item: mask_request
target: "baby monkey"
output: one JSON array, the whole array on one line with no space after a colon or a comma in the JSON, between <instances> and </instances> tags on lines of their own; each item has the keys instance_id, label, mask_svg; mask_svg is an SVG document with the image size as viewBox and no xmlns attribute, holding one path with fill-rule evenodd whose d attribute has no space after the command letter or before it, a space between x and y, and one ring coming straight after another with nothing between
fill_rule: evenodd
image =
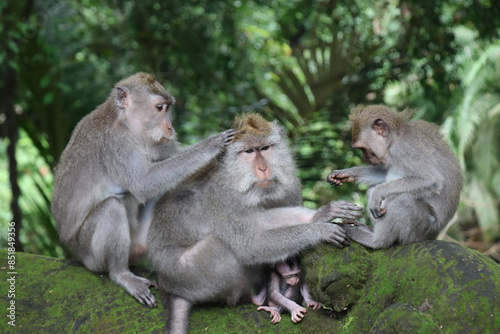
<instances>
[{"instance_id":1,"label":"baby monkey","mask_svg":"<svg viewBox=\"0 0 500 334\"><path fill-rule=\"evenodd\" d=\"M262 289L258 295L252 297L252 302L257 305L262 305L267 297L269 306L259 306L257 310L264 310L270 312L271 322L275 324L281 321L281 314L284 308L291 313L291 320L296 323L301 321L307 311L301 304L303 300L307 307L311 307L315 310L321 307L319 303L315 301L309 293L308 288L300 269L300 259L295 257L271 266L271 271L268 283Z\"/></svg>"}]
</instances>

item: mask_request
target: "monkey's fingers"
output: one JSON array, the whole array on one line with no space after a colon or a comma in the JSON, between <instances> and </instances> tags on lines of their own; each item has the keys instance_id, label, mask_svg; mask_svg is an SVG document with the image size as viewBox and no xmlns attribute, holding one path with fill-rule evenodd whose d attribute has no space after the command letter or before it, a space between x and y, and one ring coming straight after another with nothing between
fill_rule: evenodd
<instances>
[{"instance_id":1,"label":"monkey's fingers","mask_svg":"<svg viewBox=\"0 0 500 334\"><path fill-rule=\"evenodd\" d=\"M273 324L279 323L281 320L281 316L277 311L275 314L271 314L272 319L271 322Z\"/></svg>"},{"instance_id":2,"label":"monkey's fingers","mask_svg":"<svg viewBox=\"0 0 500 334\"><path fill-rule=\"evenodd\" d=\"M221 134L223 140L224 146L226 146L230 144L236 132L234 129L228 129L230 130L223 131Z\"/></svg>"},{"instance_id":3,"label":"monkey's fingers","mask_svg":"<svg viewBox=\"0 0 500 334\"><path fill-rule=\"evenodd\" d=\"M333 235L333 236L329 238L329 242L333 244L339 248L343 248L345 246L349 246L350 244L350 242L348 238L346 237L335 235Z\"/></svg>"},{"instance_id":4,"label":"monkey's fingers","mask_svg":"<svg viewBox=\"0 0 500 334\"><path fill-rule=\"evenodd\" d=\"M309 307L312 307L314 311L315 310L319 309L321 308L321 304L320 304L317 302L311 302L307 303L308 308Z\"/></svg>"},{"instance_id":5,"label":"monkey's fingers","mask_svg":"<svg viewBox=\"0 0 500 334\"><path fill-rule=\"evenodd\" d=\"M348 182L353 182L356 180L355 177L349 174L342 173L342 171L336 171L334 170L327 178L327 182L335 186L341 186L343 183Z\"/></svg>"},{"instance_id":6,"label":"monkey's fingers","mask_svg":"<svg viewBox=\"0 0 500 334\"><path fill-rule=\"evenodd\" d=\"M353 203L346 201L337 201L337 202L341 208L348 210L359 211L363 211L363 208Z\"/></svg>"},{"instance_id":7,"label":"monkey's fingers","mask_svg":"<svg viewBox=\"0 0 500 334\"><path fill-rule=\"evenodd\" d=\"M151 292L148 285L146 289L136 289L136 291L131 295L134 297L142 304L150 308L154 308L157 306L156 302L155 297Z\"/></svg>"},{"instance_id":8,"label":"monkey's fingers","mask_svg":"<svg viewBox=\"0 0 500 334\"><path fill-rule=\"evenodd\" d=\"M299 309L295 309L297 310L292 311L292 315L291 318L294 323L300 322L304 317L304 314L302 314L307 312L307 309L306 309L302 307Z\"/></svg>"},{"instance_id":9,"label":"monkey's fingers","mask_svg":"<svg viewBox=\"0 0 500 334\"><path fill-rule=\"evenodd\" d=\"M342 182L339 180L335 178L331 175L328 176L326 181L333 186L338 187L342 186Z\"/></svg>"}]
</instances>

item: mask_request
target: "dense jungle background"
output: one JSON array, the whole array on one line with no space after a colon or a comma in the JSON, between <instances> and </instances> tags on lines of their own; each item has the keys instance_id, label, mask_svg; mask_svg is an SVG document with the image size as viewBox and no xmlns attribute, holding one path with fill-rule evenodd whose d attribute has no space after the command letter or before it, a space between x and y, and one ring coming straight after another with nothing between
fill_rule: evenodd
<instances>
[{"instance_id":1,"label":"dense jungle background","mask_svg":"<svg viewBox=\"0 0 500 334\"><path fill-rule=\"evenodd\" d=\"M500 260L500 3L492 0L356 0L346 1L324 0L257 0L251 1L199 0L138 1L128 0L47 0L43 1L1 1L0 6L0 97L0 245L6 248L8 223L16 222L17 250L59 257L66 255L59 243L50 210L53 170L77 122L105 100L115 82L138 71L152 72L176 98L174 125L183 144L188 145L230 127L235 114L250 111L260 112L269 120L276 119L286 127L300 170L305 205L314 208L330 200L344 199L364 205L364 187L351 184L335 189L324 181L330 170L364 164L361 154L350 149L349 111L357 105L383 103L395 109L415 108L415 117L439 124L445 137L459 158L465 182L459 209L449 228L440 238L459 242Z\"/></svg>"}]
</instances>

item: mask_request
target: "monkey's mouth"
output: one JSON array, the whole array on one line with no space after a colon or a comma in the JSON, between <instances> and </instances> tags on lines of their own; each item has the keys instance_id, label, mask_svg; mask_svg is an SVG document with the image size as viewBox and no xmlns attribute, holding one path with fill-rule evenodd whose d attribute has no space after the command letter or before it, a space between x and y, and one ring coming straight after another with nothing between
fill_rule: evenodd
<instances>
[{"instance_id":1,"label":"monkey's mouth","mask_svg":"<svg viewBox=\"0 0 500 334\"><path fill-rule=\"evenodd\" d=\"M269 179L270 180L266 180L258 181L255 183L256 186L263 189L267 188L271 185L273 181Z\"/></svg>"},{"instance_id":2,"label":"monkey's mouth","mask_svg":"<svg viewBox=\"0 0 500 334\"><path fill-rule=\"evenodd\" d=\"M362 147L361 152L362 150L364 160L368 163L375 166L379 165L383 165L386 163L381 159L374 153L370 150L364 149Z\"/></svg>"}]
</instances>

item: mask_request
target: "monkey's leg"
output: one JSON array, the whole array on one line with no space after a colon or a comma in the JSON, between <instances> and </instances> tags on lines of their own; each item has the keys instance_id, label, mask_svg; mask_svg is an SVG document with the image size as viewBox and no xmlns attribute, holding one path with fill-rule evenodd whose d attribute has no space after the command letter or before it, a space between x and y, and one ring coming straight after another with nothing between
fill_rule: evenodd
<instances>
[{"instance_id":1,"label":"monkey's leg","mask_svg":"<svg viewBox=\"0 0 500 334\"><path fill-rule=\"evenodd\" d=\"M143 205L141 205L138 214L138 218L133 231L131 229L131 239L130 258L130 262L133 263L143 258L146 252L147 248L147 234L152 221L153 211L154 206L157 200L158 199L154 198L149 200ZM135 219L129 215L129 222Z\"/></svg>"},{"instance_id":2,"label":"monkey's leg","mask_svg":"<svg viewBox=\"0 0 500 334\"><path fill-rule=\"evenodd\" d=\"M253 295L251 296L251 300L254 305L261 306L264 304L265 300L267 297L267 288L265 284L257 295Z\"/></svg>"},{"instance_id":3,"label":"monkey's leg","mask_svg":"<svg viewBox=\"0 0 500 334\"><path fill-rule=\"evenodd\" d=\"M164 293L167 327L166 334L183 334L187 333L188 328L188 324L189 312L192 305L189 301L178 296L168 293Z\"/></svg>"},{"instance_id":4,"label":"monkey's leg","mask_svg":"<svg viewBox=\"0 0 500 334\"><path fill-rule=\"evenodd\" d=\"M79 234L77 242L84 247L83 252L79 252L84 255L82 260L86 267L93 271L98 272L108 271L111 279L123 287L129 293L143 304L149 307L156 307L156 302L154 296L148 288L153 285L157 287L156 283L144 278L139 277L133 274L128 267L130 246L130 228L127 216L126 208L120 199L113 197L109 197L98 206L88 215L86 220L82 225Z\"/></svg>"},{"instance_id":5,"label":"monkey's leg","mask_svg":"<svg viewBox=\"0 0 500 334\"><path fill-rule=\"evenodd\" d=\"M427 202L416 199L406 193L395 198L388 203L386 217L382 219L389 221L385 224L392 227L390 233L396 236L396 244L405 245L425 240L431 240L436 238L440 231L440 227L435 216L433 208ZM381 234L386 232L380 231Z\"/></svg>"}]
</instances>

